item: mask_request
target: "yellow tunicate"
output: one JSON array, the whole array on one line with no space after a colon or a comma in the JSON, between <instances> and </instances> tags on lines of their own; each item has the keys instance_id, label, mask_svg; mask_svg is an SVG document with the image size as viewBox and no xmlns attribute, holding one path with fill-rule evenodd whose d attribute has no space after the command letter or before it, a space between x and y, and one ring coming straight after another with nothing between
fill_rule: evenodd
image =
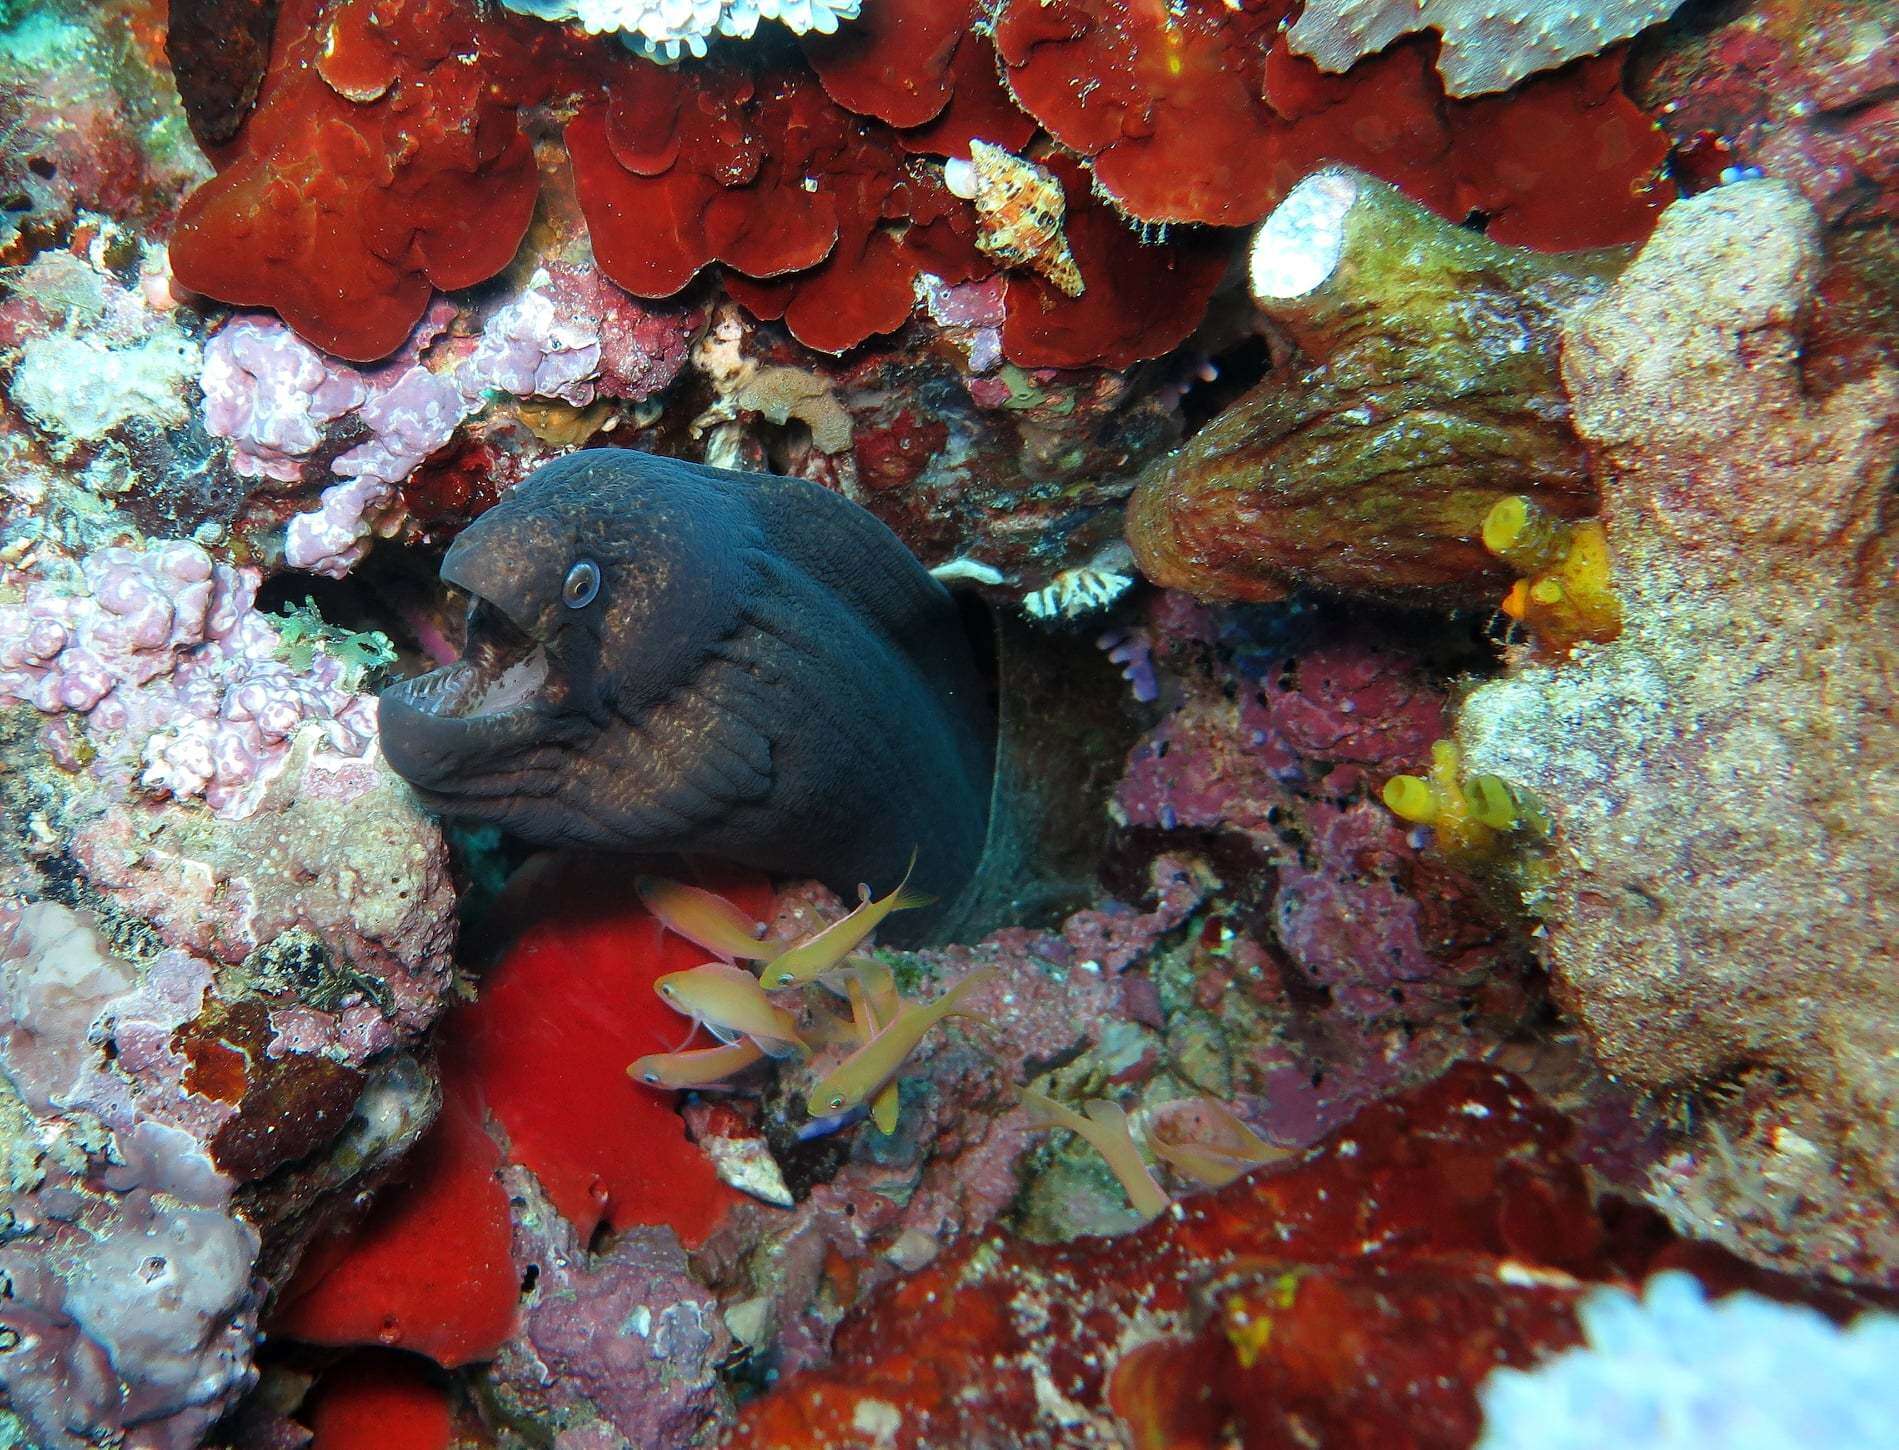
<instances>
[{"instance_id":1,"label":"yellow tunicate","mask_svg":"<svg viewBox=\"0 0 1899 1450\"><path fill-rule=\"evenodd\" d=\"M1385 804L1401 819L1433 827L1438 848L1449 857L1466 857L1486 854L1497 847L1500 834L1516 832L1542 833L1547 830L1547 817L1533 796L1491 773L1461 779L1459 753L1453 741L1441 740L1433 744L1431 770L1427 777L1400 775L1388 780L1382 793Z\"/></svg>"},{"instance_id":2,"label":"yellow tunicate","mask_svg":"<svg viewBox=\"0 0 1899 1450\"><path fill-rule=\"evenodd\" d=\"M1420 824L1429 824L1437 817L1437 801L1428 781L1416 776L1398 775L1387 781L1382 793L1385 804L1395 814L1405 820Z\"/></svg>"},{"instance_id":3,"label":"yellow tunicate","mask_svg":"<svg viewBox=\"0 0 1899 1450\"><path fill-rule=\"evenodd\" d=\"M1620 607L1610 589L1611 564L1606 534L1599 520L1568 523L1521 495L1500 499L1487 513L1481 534L1486 548L1523 573L1501 603L1505 615L1520 622L1547 648L1565 654L1581 641L1605 642L1618 636L1621 626Z\"/></svg>"},{"instance_id":4,"label":"yellow tunicate","mask_svg":"<svg viewBox=\"0 0 1899 1450\"><path fill-rule=\"evenodd\" d=\"M1507 783L1493 773L1473 777L1463 786L1472 818L1481 824L1494 830L1503 831L1514 829L1520 821L1515 794Z\"/></svg>"}]
</instances>

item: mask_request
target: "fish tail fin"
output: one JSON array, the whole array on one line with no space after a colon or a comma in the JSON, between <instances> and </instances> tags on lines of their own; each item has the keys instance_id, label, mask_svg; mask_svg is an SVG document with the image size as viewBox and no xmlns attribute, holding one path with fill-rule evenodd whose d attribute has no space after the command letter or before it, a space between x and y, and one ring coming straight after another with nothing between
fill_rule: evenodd
<instances>
[{"instance_id":1,"label":"fish tail fin","mask_svg":"<svg viewBox=\"0 0 1899 1450\"><path fill-rule=\"evenodd\" d=\"M905 886L898 889L894 894L889 908L892 912L930 905L938 899L935 894Z\"/></svg>"},{"instance_id":2,"label":"fish tail fin","mask_svg":"<svg viewBox=\"0 0 1899 1450\"><path fill-rule=\"evenodd\" d=\"M810 1056L811 1049L796 1033L784 1038L761 1036L753 1033L750 1040L768 1056L778 1061L797 1056Z\"/></svg>"},{"instance_id":3,"label":"fish tail fin","mask_svg":"<svg viewBox=\"0 0 1899 1450\"><path fill-rule=\"evenodd\" d=\"M940 1003L941 1016L953 1015L976 1016L962 1005L970 992L998 976L995 968L982 968L967 975L946 992Z\"/></svg>"}]
</instances>

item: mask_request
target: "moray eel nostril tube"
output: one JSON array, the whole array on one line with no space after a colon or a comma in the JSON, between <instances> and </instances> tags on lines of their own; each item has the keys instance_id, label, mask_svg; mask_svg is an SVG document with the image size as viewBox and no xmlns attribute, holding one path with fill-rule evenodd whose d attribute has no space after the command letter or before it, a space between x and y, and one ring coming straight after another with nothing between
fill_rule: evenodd
<instances>
[{"instance_id":1,"label":"moray eel nostril tube","mask_svg":"<svg viewBox=\"0 0 1899 1450\"><path fill-rule=\"evenodd\" d=\"M540 469L458 537L441 564L442 578L470 595L467 642L457 663L385 689L380 702L382 748L391 765L446 814L497 824L536 844L704 853L778 873L818 877L849 898L861 881L886 889L917 851L913 884L948 901L971 879L983 849L993 754L991 707L955 602L884 525L849 501L807 480L723 471L621 448L577 452Z\"/></svg>"}]
</instances>

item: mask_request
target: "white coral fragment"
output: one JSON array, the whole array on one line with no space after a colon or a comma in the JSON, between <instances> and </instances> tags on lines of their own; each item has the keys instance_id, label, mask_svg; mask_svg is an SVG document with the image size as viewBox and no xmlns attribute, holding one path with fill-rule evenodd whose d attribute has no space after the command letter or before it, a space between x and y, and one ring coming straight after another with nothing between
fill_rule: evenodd
<instances>
[{"instance_id":1,"label":"white coral fragment","mask_svg":"<svg viewBox=\"0 0 1899 1450\"><path fill-rule=\"evenodd\" d=\"M1324 70L1340 73L1406 35L1427 29L1438 30L1443 38L1437 66L1449 95L1460 98L1507 90L1526 77L1599 52L1672 15L1684 0L1312 0L1289 32L1290 49L1312 59Z\"/></svg>"},{"instance_id":2,"label":"white coral fragment","mask_svg":"<svg viewBox=\"0 0 1899 1450\"><path fill-rule=\"evenodd\" d=\"M629 47L654 60L671 64L685 56L704 58L709 40L719 35L741 40L751 39L761 20L777 21L795 34L833 34L841 21L857 18L863 0L502 0L507 9L553 21L572 21L591 34L618 33Z\"/></svg>"},{"instance_id":3,"label":"white coral fragment","mask_svg":"<svg viewBox=\"0 0 1899 1450\"><path fill-rule=\"evenodd\" d=\"M1870 1450L1899 1442L1899 1395L1890 1369L1899 1350L1899 1317L1871 1309L1842 1329L1806 1306L1785 1305L1743 1291L1711 1303L1693 1277L1677 1269L1651 1277L1641 1297L1607 1285L1590 1292L1578 1310L1587 1345L1564 1352L1529 1370L1496 1369L1480 1390L1486 1422L1478 1450L1555 1450L1612 1445L1643 1450L1686 1450L1704 1445L1763 1450L1804 1445Z\"/></svg>"},{"instance_id":4,"label":"white coral fragment","mask_svg":"<svg viewBox=\"0 0 1899 1450\"><path fill-rule=\"evenodd\" d=\"M1026 596L1023 605L1030 616L1040 620L1059 618L1072 619L1109 606L1133 584L1131 575L1090 565L1062 571L1054 577L1049 585Z\"/></svg>"}]
</instances>

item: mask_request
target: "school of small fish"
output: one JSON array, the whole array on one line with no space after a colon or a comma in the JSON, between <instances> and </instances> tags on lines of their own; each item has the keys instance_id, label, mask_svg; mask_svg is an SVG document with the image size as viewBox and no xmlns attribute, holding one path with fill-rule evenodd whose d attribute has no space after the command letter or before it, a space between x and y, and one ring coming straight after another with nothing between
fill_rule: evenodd
<instances>
[{"instance_id":1,"label":"school of small fish","mask_svg":"<svg viewBox=\"0 0 1899 1450\"><path fill-rule=\"evenodd\" d=\"M912 1003L902 999L889 966L863 950L890 913L927 904L932 898L908 888L909 871L888 895L873 900L865 887L858 906L842 918L794 944L765 940L765 927L713 892L654 877L639 877L635 888L643 904L669 930L713 954L715 960L658 978L654 989L670 1006L720 1040L721 1046L644 1055L630 1066L629 1075L645 1085L672 1091L719 1089L763 1060L808 1057L842 1042L849 1051L810 1088L804 1101L813 1132L830 1132L867 1114L883 1134L898 1127L901 1071L932 1028L954 1015L969 1016L965 999L996 975L991 968L973 971L931 1001ZM1217 1185L1286 1154L1252 1132L1229 1108L1213 1099L1193 1097L1139 1114L1147 1152L1192 1186ZM1121 1182L1134 1209L1150 1219L1173 1201L1149 1167L1126 1113L1117 1104L1097 1098L1075 1110L1023 1085L1018 1096L1040 1126L1070 1130L1091 1146ZM847 1006L848 1016L827 1010L805 990L815 985ZM771 995L798 992L795 1008Z\"/></svg>"}]
</instances>

